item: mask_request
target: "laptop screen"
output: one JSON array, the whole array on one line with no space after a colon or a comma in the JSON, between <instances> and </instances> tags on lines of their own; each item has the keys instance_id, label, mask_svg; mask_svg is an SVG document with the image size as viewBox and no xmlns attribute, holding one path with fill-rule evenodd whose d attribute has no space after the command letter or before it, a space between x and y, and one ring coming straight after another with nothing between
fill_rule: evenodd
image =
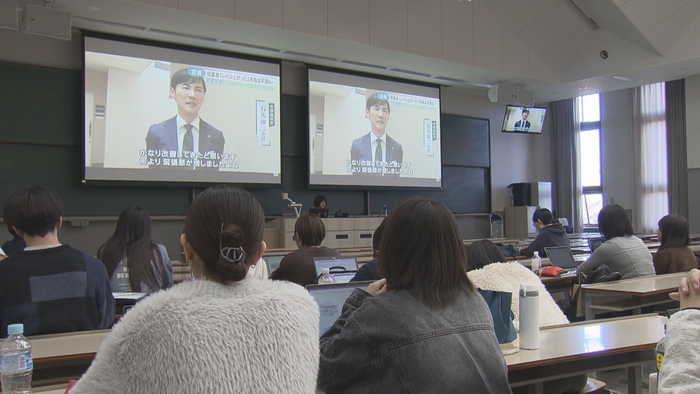
<instances>
[{"instance_id":1,"label":"laptop screen","mask_svg":"<svg viewBox=\"0 0 700 394\"><path fill-rule=\"evenodd\" d=\"M316 270L316 276L321 275L323 268L330 268L332 272L335 268L347 271L354 271L358 269L357 263L355 257L351 256L347 257L344 256L339 258L330 258L326 257L320 258L314 258L314 262Z\"/></svg>"},{"instance_id":2,"label":"laptop screen","mask_svg":"<svg viewBox=\"0 0 700 394\"><path fill-rule=\"evenodd\" d=\"M371 281L366 282L355 282L338 284L318 285L309 285L306 287L310 294L318 304L320 313L319 335L323 335L333 324L342 312L342 308L346 300L351 294L356 287L365 290Z\"/></svg>"},{"instance_id":3,"label":"laptop screen","mask_svg":"<svg viewBox=\"0 0 700 394\"><path fill-rule=\"evenodd\" d=\"M589 248L591 253L592 253L605 242L605 238L592 238L588 240L588 242Z\"/></svg>"},{"instance_id":4,"label":"laptop screen","mask_svg":"<svg viewBox=\"0 0 700 394\"><path fill-rule=\"evenodd\" d=\"M544 248L549 258L552 265L565 269L574 269L578 266L573 257L569 248L565 246L561 247L546 247Z\"/></svg>"},{"instance_id":5,"label":"laptop screen","mask_svg":"<svg viewBox=\"0 0 700 394\"><path fill-rule=\"evenodd\" d=\"M333 279L334 283L348 283L355 275L357 271L350 271L348 272L330 273L331 278Z\"/></svg>"},{"instance_id":6,"label":"laptop screen","mask_svg":"<svg viewBox=\"0 0 700 394\"><path fill-rule=\"evenodd\" d=\"M282 255L273 255L271 256L264 256L264 260L267 265L268 269L268 274L272 275L272 272L276 270L279 267L281 260L286 256Z\"/></svg>"}]
</instances>

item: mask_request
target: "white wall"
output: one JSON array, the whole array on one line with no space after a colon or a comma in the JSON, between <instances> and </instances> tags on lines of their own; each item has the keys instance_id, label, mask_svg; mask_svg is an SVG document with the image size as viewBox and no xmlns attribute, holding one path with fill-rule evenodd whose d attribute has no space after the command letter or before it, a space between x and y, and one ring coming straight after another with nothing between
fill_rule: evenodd
<instances>
[{"instance_id":1,"label":"white wall","mask_svg":"<svg viewBox=\"0 0 700 394\"><path fill-rule=\"evenodd\" d=\"M614 203L635 211L636 205L634 187L634 180L635 172L633 150L632 93L630 89L601 94L601 125L602 129L601 140L602 153L603 191L605 199L604 204Z\"/></svg>"},{"instance_id":2,"label":"white wall","mask_svg":"<svg viewBox=\"0 0 700 394\"><path fill-rule=\"evenodd\" d=\"M692 77L686 79L686 122L687 144L688 182L688 187L689 215L688 219L691 233L700 233L700 205L696 202L700 201L700 104L700 75Z\"/></svg>"},{"instance_id":3,"label":"white wall","mask_svg":"<svg viewBox=\"0 0 700 394\"><path fill-rule=\"evenodd\" d=\"M543 174L541 179L534 168L549 167L549 157L548 153L549 140L548 131L540 135L531 135L508 133L502 133L501 129L505 110L505 104L491 103L486 96L478 96L443 88L441 92L441 101L442 113L486 119L490 121L492 211L502 211L505 207L510 205L510 195L507 186L512 183L519 182L549 181L551 175ZM534 150L533 147L539 144L543 145Z\"/></svg>"}]
</instances>

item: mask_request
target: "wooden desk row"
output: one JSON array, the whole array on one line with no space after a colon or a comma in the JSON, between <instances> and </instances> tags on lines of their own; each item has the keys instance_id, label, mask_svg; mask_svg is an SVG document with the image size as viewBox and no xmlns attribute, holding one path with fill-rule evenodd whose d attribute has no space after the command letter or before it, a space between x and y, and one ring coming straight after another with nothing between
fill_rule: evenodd
<instances>
[{"instance_id":1,"label":"wooden desk row","mask_svg":"<svg viewBox=\"0 0 700 394\"><path fill-rule=\"evenodd\" d=\"M585 373L627 367L629 371L631 394L641 393L641 377L639 365L655 359L654 350L657 342L664 335L663 328L667 318L654 315L645 315L635 317L619 318L551 327L541 329L541 344L539 350L521 350L517 353L505 357L509 372L509 380L512 386L535 384L540 390L544 381ZM34 383L37 387L43 385L58 385L35 390L35 392L62 393L60 387L70 379L78 378L82 372L86 370L109 331L93 331L31 337L35 362ZM81 372L75 373L65 367L80 367ZM52 378L44 379L50 371Z\"/></svg>"}]
</instances>

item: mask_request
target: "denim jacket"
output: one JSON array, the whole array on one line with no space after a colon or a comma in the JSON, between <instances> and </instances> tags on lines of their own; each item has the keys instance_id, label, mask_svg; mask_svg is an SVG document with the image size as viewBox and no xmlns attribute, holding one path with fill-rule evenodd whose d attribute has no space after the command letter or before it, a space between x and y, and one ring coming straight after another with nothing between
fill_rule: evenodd
<instances>
[{"instance_id":1,"label":"denim jacket","mask_svg":"<svg viewBox=\"0 0 700 394\"><path fill-rule=\"evenodd\" d=\"M320 339L320 366L318 384L327 393L455 393L510 394L506 364L495 335L491 315L483 299L477 292L462 293L452 305L441 308L433 308L423 303L406 290L394 290L375 297L357 288L344 304L342 315Z\"/></svg>"}]
</instances>

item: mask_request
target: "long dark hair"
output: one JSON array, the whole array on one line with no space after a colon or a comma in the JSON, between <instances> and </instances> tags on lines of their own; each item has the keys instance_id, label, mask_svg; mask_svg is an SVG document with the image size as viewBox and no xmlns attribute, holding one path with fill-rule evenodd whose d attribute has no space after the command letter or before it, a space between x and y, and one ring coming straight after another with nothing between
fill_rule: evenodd
<instances>
[{"instance_id":1,"label":"long dark hair","mask_svg":"<svg viewBox=\"0 0 700 394\"><path fill-rule=\"evenodd\" d=\"M603 235L606 240L610 240L616 237L633 236L633 229L629 218L623 208L616 204L611 204L602 208L598 216L599 232Z\"/></svg>"},{"instance_id":2,"label":"long dark hair","mask_svg":"<svg viewBox=\"0 0 700 394\"><path fill-rule=\"evenodd\" d=\"M466 258L461 238L454 216L444 204L436 200L421 198L414 198L401 204L384 220L385 226L378 252L378 264L380 271L387 280L387 290L406 289L425 304L436 307L441 307L453 304L461 292L472 291L474 287L466 275Z\"/></svg>"},{"instance_id":3,"label":"long dark hair","mask_svg":"<svg viewBox=\"0 0 700 394\"><path fill-rule=\"evenodd\" d=\"M484 239L474 242L468 247L466 252L467 256L467 269L468 271L480 269L489 264L499 262L504 262L505 258L503 254L497 246L492 241Z\"/></svg>"},{"instance_id":4,"label":"long dark hair","mask_svg":"<svg viewBox=\"0 0 700 394\"><path fill-rule=\"evenodd\" d=\"M688 223L682 216L674 214L667 215L660 219L658 223L659 229L661 233L660 246L659 250L676 247L683 247L689 245L689 234Z\"/></svg>"},{"instance_id":5,"label":"long dark hair","mask_svg":"<svg viewBox=\"0 0 700 394\"><path fill-rule=\"evenodd\" d=\"M129 280L132 291L140 291L142 282L152 289L165 288L163 268L163 257L157 245L152 241L151 232L151 221L150 216L144 208L138 206L134 206L126 209L120 214L115 231L111 237L98 249L97 257L104 263L111 278L118 265L125 256L129 274Z\"/></svg>"},{"instance_id":6,"label":"long dark hair","mask_svg":"<svg viewBox=\"0 0 700 394\"><path fill-rule=\"evenodd\" d=\"M263 239L265 222L263 209L255 198L247 191L226 185L219 185L210 188L198 195L191 204L187 214L184 232L191 247L203 263L205 271L210 276L220 278L225 282L236 282L245 278L250 265L257 262L252 261L259 249Z\"/></svg>"}]
</instances>

